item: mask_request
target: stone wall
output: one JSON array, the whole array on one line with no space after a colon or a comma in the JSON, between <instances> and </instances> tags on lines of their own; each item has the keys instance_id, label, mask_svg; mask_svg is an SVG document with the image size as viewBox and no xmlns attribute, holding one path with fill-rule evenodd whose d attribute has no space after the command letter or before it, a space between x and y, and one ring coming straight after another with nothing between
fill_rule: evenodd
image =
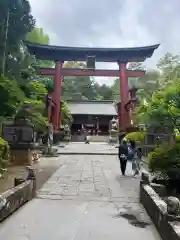
<instances>
[{"instance_id":1,"label":"stone wall","mask_svg":"<svg viewBox=\"0 0 180 240\"><path fill-rule=\"evenodd\" d=\"M11 215L14 212L22 206L27 202L29 201L35 196L36 192L36 180L34 171L30 166L28 170L29 172L27 179L25 181L19 185L14 187L15 188L10 189L2 194L0 196L0 222L1 222Z\"/></svg>"},{"instance_id":2,"label":"stone wall","mask_svg":"<svg viewBox=\"0 0 180 240\"><path fill-rule=\"evenodd\" d=\"M140 200L151 218L163 240L179 240L180 238L180 222L178 221L172 222L168 221L167 209L167 205L153 189L149 184L145 183L144 185L142 181L141 180L140 189Z\"/></svg>"}]
</instances>

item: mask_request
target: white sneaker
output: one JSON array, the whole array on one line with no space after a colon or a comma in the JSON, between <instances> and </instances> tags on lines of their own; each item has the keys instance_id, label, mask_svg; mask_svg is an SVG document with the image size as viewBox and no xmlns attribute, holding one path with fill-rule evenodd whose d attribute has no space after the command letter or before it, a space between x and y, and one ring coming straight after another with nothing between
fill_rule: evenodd
<instances>
[{"instance_id":1,"label":"white sneaker","mask_svg":"<svg viewBox=\"0 0 180 240\"><path fill-rule=\"evenodd\" d=\"M133 176L134 178L140 173L138 172L140 171L136 170Z\"/></svg>"}]
</instances>

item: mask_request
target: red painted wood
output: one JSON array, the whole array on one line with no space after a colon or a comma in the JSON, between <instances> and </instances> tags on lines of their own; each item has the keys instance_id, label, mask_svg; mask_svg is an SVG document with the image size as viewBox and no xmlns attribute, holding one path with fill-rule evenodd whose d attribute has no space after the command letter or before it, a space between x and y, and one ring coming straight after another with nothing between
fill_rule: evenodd
<instances>
[{"instance_id":1,"label":"red painted wood","mask_svg":"<svg viewBox=\"0 0 180 240\"><path fill-rule=\"evenodd\" d=\"M56 103L54 107L53 116L53 124L55 127L55 129L58 129L61 123L61 108L60 104L62 84L62 76L95 76L116 77L120 77L120 94L121 98L120 100L121 102L120 107L118 112L119 124L120 128L124 131L125 129L131 125L130 113L126 110L125 106L129 100L129 91L131 91L128 86L128 82L127 78L130 77L140 77L144 75L146 71L139 71L141 70L135 71L126 69L126 64L120 64L119 66L119 70L106 70L98 69L94 70L80 69L66 68L62 68L62 64L61 62L57 62L56 64L56 68L41 68L40 71L40 75L53 76L55 76L54 81L54 88L55 90L53 94L53 102L55 102ZM50 118L50 114L49 113L48 118L49 119ZM51 112L52 114L52 109Z\"/></svg>"},{"instance_id":2,"label":"red painted wood","mask_svg":"<svg viewBox=\"0 0 180 240\"><path fill-rule=\"evenodd\" d=\"M121 100L119 116L120 122L119 122L121 131L122 130L125 131L127 127L129 127L131 125L131 121L129 112L127 110L126 112L125 106L126 104L129 100L129 92L128 81L127 77L126 64L121 63L119 64L119 68L120 92L120 102Z\"/></svg>"},{"instance_id":3,"label":"red painted wood","mask_svg":"<svg viewBox=\"0 0 180 240\"><path fill-rule=\"evenodd\" d=\"M61 98L62 78L62 64L64 63L60 62L56 62L55 74L54 89L54 99L56 104L54 110L54 115L53 120L54 118L54 122L53 124L56 130L59 129L61 122L61 109L60 102Z\"/></svg>"},{"instance_id":4,"label":"red painted wood","mask_svg":"<svg viewBox=\"0 0 180 240\"><path fill-rule=\"evenodd\" d=\"M98 69L94 70L82 69L66 68L62 68L62 76L97 76L114 77L119 77L119 70L110 70ZM54 68L40 68L40 75L51 76L55 75L56 71L56 69ZM128 70L126 69L127 78L128 77L140 77L144 75L145 73L145 71L137 70L139 71Z\"/></svg>"},{"instance_id":5,"label":"red painted wood","mask_svg":"<svg viewBox=\"0 0 180 240\"><path fill-rule=\"evenodd\" d=\"M53 108L55 108L54 96L54 92L50 93L48 93L48 97L51 98L51 101L48 106L48 121L51 122L51 117L53 113L52 114Z\"/></svg>"}]
</instances>

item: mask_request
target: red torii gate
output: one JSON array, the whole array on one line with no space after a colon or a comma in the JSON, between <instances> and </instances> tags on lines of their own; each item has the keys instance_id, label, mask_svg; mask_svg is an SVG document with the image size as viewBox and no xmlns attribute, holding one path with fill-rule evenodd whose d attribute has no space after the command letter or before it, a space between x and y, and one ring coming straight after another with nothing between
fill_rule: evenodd
<instances>
[{"instance_id":1,"label":"red torii gate","mask_svg":"<svg viewBox=\"0 0 180 240\"><path fill-rule=\"evenodd\" d=\"M65 47L61 47L28 43L26 41L26 45L30 53L36 56L37 59L55 61L55 68L41 68L39 74L47 76L55 76L54 81L54 91L51 95L52 102L50 103L54 104L53 123L55 130L59 128L61 121L60 117L61 115L61 106L60 106L62 82L62 77L67 76L96 76L115 77L119 77L120 81L120 102L118 111L119 125L122 131L131 126L131 119L127 105L131 102L131 98L129 92L128 77L140 77L145 74L145 71L139 70L130 70L126 69L127 62L143 62L146 58L151 57L154 52L160 45L146 46L148 47L124 48L95 48ZM91 62L94 67L88 69L63 68L63 63L66 61L87 61ZM109 70L95 69L95 62L118 62L119 70ZM49 107L48 116L49 121L51 117L51 107Z\"/></svg>"},{"instance_id":2,"label":"red torii gate","mask_svg":"<svg viewBox=\"0 0 180 240\"><path fill-rule=\"evenodd\" d=\"M84 76L93 76L97 77L101 76L110 77L119 77L119 70L113 70L97 69L91 70L93 69L89 69L71 68L62 68L62 76L77 76L75 77ZM54 68L40 68L39 73L41 74L39 75L51 76L55 76L56 74L56 69ZM126 70L126 73L127 77L140 77L144 75L145 73L145 71L141 70Z\"/></svg>"},{"instance_id":3,"label":"red torii gate","mask_svg":"<svg viewBox=\"0 0 180 240\"><path fill-rule=\"evenodd\" d=\"M119 70L113 70L93 69L95 70L90 69L86 69L68 68L62 68L61 71L61 75L62 77L67 76L96 76L115 77L119 77ZM126 123L127 123L127 126L130 126L131 118L131 117L128 112L130 111L130 109L134 107L134 99L132 99L132 89L129 89L130 97L129 95L128 102L123 106L125 107L125 111L128 115ZM42 76L56 76L56 69L54 68L40 68L39 70L39 74ZM140 77L144 75L145 73L145 71L141 70L126 70L126 77ZM52 107L55 107L55 101L53 101L57 98L54 95L54 93L50 93L49 96L50 101L48 111L48 119L50 122L52 111ZM121 121L121 126L122 128L122 121L119 116L119 120ZM60 84L61 86L61 81L57 84ZM58 110L54 110L57 112L58 112ZM61 120L59 116L59 121ZM118 106L120 107L119 103ZM55 116L57 116L56 113Z\"/></svg>"}]
</instances>

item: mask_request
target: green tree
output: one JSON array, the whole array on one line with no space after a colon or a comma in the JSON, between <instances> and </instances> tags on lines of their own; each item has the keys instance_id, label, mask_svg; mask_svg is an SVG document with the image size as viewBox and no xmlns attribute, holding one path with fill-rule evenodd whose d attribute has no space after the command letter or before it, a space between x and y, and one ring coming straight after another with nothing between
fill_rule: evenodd
<instances>
[{"instance_id":1,"label":"green tree","mask_svg":"<svg viewBox=\"0 0 180 240\"><path fill-rule=\"evenodd\" d=\"M35 23L34 19L31 14L30 4L29 4L28 0L0 0L0 37L1 41L0 46L0 73L4 73L8 76L20 77L20 68L24 53L23 54L22 47L22 41L27 33L33 29Z\"/></svg>"},{"instance_id":2,"label":"green tree","mask_svg":"<svg viewBox=\"0 0 180 240\"><path fill-rule=\"evenodd\" d=\"M30 98L32 99L44 101L45 97L47 93L47 90L44 84L40 82L36 81L32 82L31 81L28 85L28 89L30 93Z\"/></svg>"},{"instance_id":3,"label":"green tree","mask_svg":"<svg viewBox=\"0 0 180 240\"><path fill-rule=\"evenodd\" d=\"M49 43L49 38L48 34L44 33L43 29L41 28L34 28L31 32L27 33L26 38L27 41L34 43L40 44L44 44L48 45Z\"/></svg>"},{"instance_id":4,"label":"green tree","mask_svg":"<svg viewBox=\"0 0 180 240\"><path fill-rule=\"evenodd\" d=\"M142 99L148 101L151 97L153 92L157 90L159 88L160 84L160 75L159 71L155 70L150 70L146 72L145 75L139 78L135 79L129 79L129 85L132 85L138 89L137 94L138 99L140 100ZM128 69L133 70L145 70L145 68L142 63L137 62L133 62L128 65Z\"/></svg>"},{"instance_id":5,"label":"green tree","mask_svg":"<svg viewBox=\"0 0 180 240\"><path fill-rule=\"evenodd\" d=\"M164 86L169 83L170 83L175 79L180 78L180 56L178 55L173 55L169 52L165 54L164 57L160 58L160 59L157 65L158 68L161 72L161 79L160 83L163 87Z\"/></svg>"},{"instance_id":6,"label":"green tree","mask_svg":"<svg viewBox=\"0 0 180 240\"><path fill-rule=\"evenodd\" d=\"M61 124L64 125L68 124L69 125L71 124L73 119L72 118L71 114L68 108L66 103L64 102L62 103L61 104Z\"/></svg>"},{"instance_id":7,"label":"green tree","mask_svg":"<svg viewBox=\"0 0 180 240\"><path fill-rule=\"evenodd\" d=\"M97 94L96 99L103 100L112 100L113 98L113 91L112 87L105 84L99 85L101 84L95 83L94 82L94 86L93 86L95 91Z\"/></svg>"},{"instance_id":8,"label":"green tree","mask_svg":"<svg viewBox=\"0 0 180 240\"><path fill-rule=\"evenodd\" d=\"M137 119L139 123L144 123L148 125L154 126L162 128L167 128L171 131L175 130L176 128L179 132L180 130L180 83L179 78L178 80L174 80L174 82L170 85L165 88L161 89L157 91L153 94L151 99L148 103L140 105L137 111Z\"/></svg>"},{"instance_id":9,"label":"green tree","mask_svg":"<svg viewBox=\"0 0 180 240\"><path fill-rule=\"evenodd\" d=\"M30 99L26 99L21 105L16 114L16 118L26 117L26 118L30 119L33 124L34 124L35 128L38 133L43 133L46 129L46 125L47 127L48 122L47 118L43 116L44 110L44 104L42 101L38 100Z\"/></svg>"},{"instance_id":10,"label":"green tree","mask_svg":"<svg viewBox=\"0 0 180 240\"><path fill-rule=\"evenodd\" d=\"M116 79L114 82L114 83L111 88L112 88L112 94L113 100L118 101L120 100L120 83L119 79Z\"/></svg>"},{"instance_id":11,"label":"green tree","mask_svg":"<svg viewBox=\"0 0 180 240\"><path fill-rule=\"evenodd\" d=\"M32 56L28 53L26 48L24 48L25 57L24 60L24 66L21 67L22 71L23 80L19 83L22 89L26 92L26 96L29 97L30 95L30 88L32 91L32 86L38 83L39 83L38 89L37 89L39 92L40 88L39 90L40 84L43 88L45 84L45 89L49 84L49 88L51 84L53 89L52 78L47 77L43 77L38 75L36 70L40 67L51 67L55 64L54 63L50 61L46 61L38 60ZM34 28L33 30L26 35L25 40L33 43L44 44L49 44L49 35L45 34L42 28ZM32 84L28 82L37 82ZM54 90L52 89L51 89L52 92Z\"/></svg>"},{"instance_id":12,"label":"green tree","mask_svg":"<svg viewBox=\"0 0 180 240\"><path fill-rule=\"evenodd\" d=\"M41 44L48 45L50 40L49 37L49 35L44 32L42 28L39 28L35 27L32 31L27 33L25 38L26 40L26 41L37 44ZM45 61L34 59L33 65L37 67L51 67L55 64L53 62L49 61Z\"/></svg>"},{"instance_id":13,"label":"green tree","mask_svg":"<svg viewBox=\"0 0 180 240\"><path fill-rule=\"evenodd\" d=\"M20 89L15 80L10 80L4 77L1 77L0 80L0 101L1 103L0 116L13 116L16 112L17 108L20 106L23 101L25 97L23 92Z\"/></svg>"},{"instance_id":14,"label":"green tree","mask_svg":"<svg viewBox=\"0 0 180 240\"><path fill-rule=\"evenodd\" d=\"M94 100L98 98L99 98L99 94L95 88L98 85L95 85L94 79L90 77L64 77L63 82L62 90L63 100L88 100ZM86 67L84 63L76 62L67 62L64 66L64 67L69 68L84 68Z\"/></svg>"},{"instance_id":15,"label":"green tree","mask_svg":"<svg viewBox=\"0 0 180 240\"><path fill-rule=\"evenodd\" d=\"M145 75L137 79L136 84L135 84L138 90L137 92L137 96L139 99L143 99L147 101L151 98L152 94L158 89L160 88L160 75L159 71L155 70L150 70L152 71L147 71Z\"/></svg>"}]
</instances>

